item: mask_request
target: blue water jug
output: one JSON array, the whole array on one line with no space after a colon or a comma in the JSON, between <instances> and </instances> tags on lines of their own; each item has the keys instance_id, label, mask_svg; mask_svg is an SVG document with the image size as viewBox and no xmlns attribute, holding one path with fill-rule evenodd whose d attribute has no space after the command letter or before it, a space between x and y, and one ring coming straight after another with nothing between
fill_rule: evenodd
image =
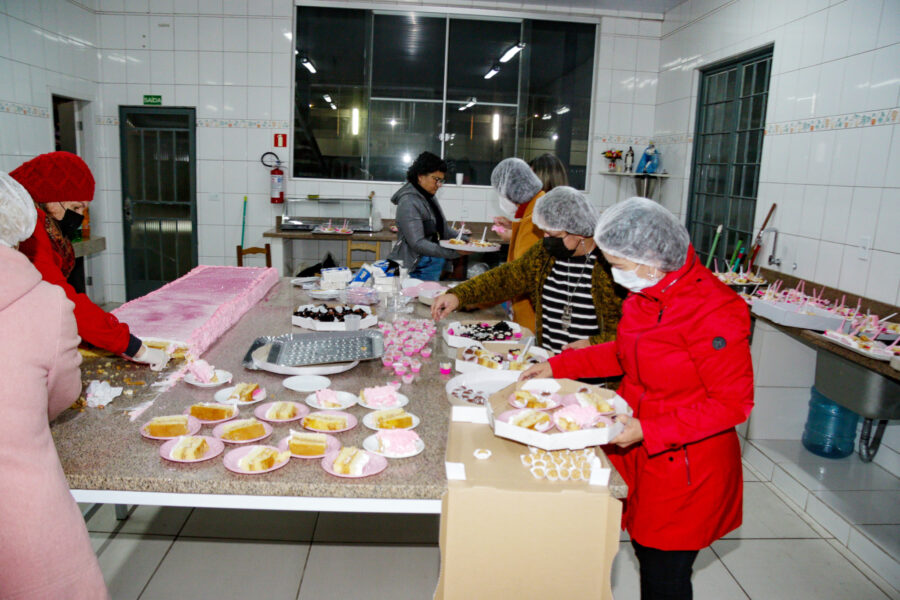
<instances>
[{"instance_id":1,"label":"blue water jug","mask_svg":"<svg viewBox=\"0 0 900 600\"><path fill-rule=\"evenodd\" d=\"M809 412L801 442L809 451L826 458L843 458L853 453L859 415L837 404L824 396L813 386L811 390L811 398L809 402Z\"/></svg>"}]
</instances>

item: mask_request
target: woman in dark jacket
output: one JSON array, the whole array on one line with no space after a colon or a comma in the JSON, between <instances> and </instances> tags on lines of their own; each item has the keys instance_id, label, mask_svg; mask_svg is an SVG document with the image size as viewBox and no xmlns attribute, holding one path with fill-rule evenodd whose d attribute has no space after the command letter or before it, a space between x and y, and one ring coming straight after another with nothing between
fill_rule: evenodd
<instances>
[{"instance_id":1,"label":"woman in dark jacket","mask_svg":"<svg viewBox=\"0 0 900 600\"><path fill-rule=\"evenodd\" d=\"M407 182L391 197L391 202L397 206L396 219L398 237L388 258L400 262L410 270L409 276L422 280L439 281L445 260L459 257L463 253L439 246L439 241L455 238L459 233L450 228L435 196L440 186L444 184L447 168L446 162L432 153L425 151L417 157L407 172Z\"/></svg>"}]
</instances>

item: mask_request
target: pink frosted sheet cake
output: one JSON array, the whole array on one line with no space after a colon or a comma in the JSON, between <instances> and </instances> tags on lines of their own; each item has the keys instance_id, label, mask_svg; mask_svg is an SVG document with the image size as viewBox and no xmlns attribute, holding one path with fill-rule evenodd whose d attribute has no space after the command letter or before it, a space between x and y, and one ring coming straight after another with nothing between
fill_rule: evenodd
<instances>
[{"instance_id":1,"label":"pink frosted sheet cake","mask_svg":"<svg viewBox=\"0 0 900 600\"><path fill-rule=\"evenodd\" d=\"M113 314L121 321L127 323L132 334L142 339L164 340L187 347L190 354L196 359L204 352L248 310L260 300L278 280L278 271L272 268L216 266L200 265L180 278L147 295L131 301L114 310Z\"/></svg>"}]
</instances>

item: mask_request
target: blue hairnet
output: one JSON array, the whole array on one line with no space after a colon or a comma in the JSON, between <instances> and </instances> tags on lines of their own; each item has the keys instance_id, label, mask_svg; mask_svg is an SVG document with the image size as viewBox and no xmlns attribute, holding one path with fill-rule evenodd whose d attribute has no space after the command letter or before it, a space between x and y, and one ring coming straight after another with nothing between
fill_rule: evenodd
<instances>
[{"instance_id":1,"label":"blue hairnet","mask_svg":"<svg viewBox=\"0 0 900 600\"><path fill-rule=\"evenodd\" d=\"M5 172L0 172L0 244L14 248L18 243L27 239L33 234L36 225L37 215L34 203L30 195L22 185Z\"/></svg>"},{"instance_id":2,"label":"blue hairnet","mask_svg":"<svg viewBox=\"0 0 900 600\"><path fill-rule=\"evenodd\" d=\"M491 184L501 197L505 198L518 205L525 204L541 191L543 184L539 177L534 173L526 162L518 158L508 158L501 161L493 170L491 176Z\"/></svg>"},{"instance_id":3,"label":"blue hairnet","mask_svg":"<svg viewBox=\"0 0 900 600\"><path fill-rule=\"evenodd\" d=\"M632 197L603 211L594 234L594 239L597 245L602 251L634 262L651 266L669 272L678 270L684 265L690 240L686 229L670 211L654 201L640 197Z\"/></svg>"},{"instance_id":4,"label":"blue hairnet","mask_svg":"<svg viewBox=\"0 0 900 600\"><path fill-rule=\"evenodd\" d=\"M600 212L583 193L569 186L560 186L553 189L536 201L531 219L534 225L545 231L564 231L568 233L585 237L590 237L594 231L594 227L600 216Z\"/></svg>"}]
</instances>

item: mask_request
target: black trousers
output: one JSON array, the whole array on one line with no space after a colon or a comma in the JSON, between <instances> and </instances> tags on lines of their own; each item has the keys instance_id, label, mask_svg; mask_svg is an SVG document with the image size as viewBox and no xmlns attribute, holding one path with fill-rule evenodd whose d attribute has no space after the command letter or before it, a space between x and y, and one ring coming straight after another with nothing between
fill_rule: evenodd
<instances>
[{"instance_id":1,"label":"black trousers","mask_svg":"<svg viewBox=\"0 0 900 600\"><path fill-rule=\"evenodd\" d=\"M632 539L632 543L640 568L640 578L641 600L692 600L692 587L691 583L692 567L699 551L667 551L643 546Z\"/></svg>"}]
</instances>

